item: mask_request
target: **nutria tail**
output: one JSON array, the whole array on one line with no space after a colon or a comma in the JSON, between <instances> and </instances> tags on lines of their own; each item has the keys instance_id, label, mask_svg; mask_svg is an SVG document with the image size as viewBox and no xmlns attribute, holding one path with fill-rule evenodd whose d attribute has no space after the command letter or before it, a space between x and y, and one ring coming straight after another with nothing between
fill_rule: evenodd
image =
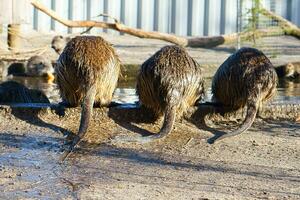
<instances>
[{"instance_id":1,"label":"nutria tail","mask_svg":"<svg viewBox=\"0 0 300 200\"><path fill-rule=\"evenodd\" d=\"M96 92L96 85L93 85L93 86L89 88L81 106L82 106L81 117L80 125L78 133L72 142L71 145L68 150L67 149L61 157L60 160L61 164L69 155L84 136L86 134L91 116L92 116L92 111L94 103Z\"/></svg>"},{"instance_id":2,"label":"nutria tail","mask_svg":"<svg viewBox=\"0 0 300 200\"><path fill-rule=\"evenodd\" d=\"M246 117L244 121L240 127L236 130L230 133L225 134L215 139L214 142L217 141L219 141L225 138L232 137L240 134L244 132L249 128L250 128L254 121L257 113L258 109L259 102L260 92L257 92L253 98L253 96L248 99L247 106L247 112Z\"/></svg>"},{"instance_id":3,"label":"nutria tail","mask_svg":"<svg viewBox=\"0 0 300 200\"><path fill-rule=\"evenodd\" d=\"M175 121L176 115L176 107L172 106L168 106L165 111L164 120L163 125L159 133L153 135L147 136L129 137L125 137L115 138L115 141L120 142L130 142L147 143L153 141L157 139L161 139L163 138L171 132Z\"/></svg>"}]
</instances>

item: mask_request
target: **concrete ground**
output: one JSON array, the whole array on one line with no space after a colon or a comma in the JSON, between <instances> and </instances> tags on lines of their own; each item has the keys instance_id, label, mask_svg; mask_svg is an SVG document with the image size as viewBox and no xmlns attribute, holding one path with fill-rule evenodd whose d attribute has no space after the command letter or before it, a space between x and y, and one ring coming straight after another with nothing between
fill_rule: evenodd
<instances>
[{"instance_id":1,"label":"concrete ground","mask_svg":"<svg viewBox=\"0 0 300 200\"><path fill-rule=\"evenodd\" d=\"M64 116L60 116L50 109L38 112L33 109L1 107L0 106L0 199L122 199L126 200L139 199L287 199L300 199L300 193L300 125L289 119L257 119L249 131L236 137L227 139L215 144L210 144L206 141L216 134L216 130L229 131L238 124L232 122L220 123L208 120L202 124L201 119L189 120L178 120L175 124L175 128L169 136L162 140L144 144L125 142L120 142L119 138L130 136L137 137L141 134L158 131L161 124L161 119L155 122L147 121L147 113L132 109L94 109L94 116L88 133L80 145L61 166L58 162L62 151L66 148L64 134L77 131L80 114L79 108L65 110Z\"/></svg>"},{"instance_id":2,"label":"concrete ground","mask_svg":"<svg viewBox=\"0 0 300 200\"><path fill-rule=\"evenodd\" d=\"M0 105L0 199L129 199L267 199L300 199L300 125L291 118L280 117L273 119L257 118L252 126L247 132L240 135L215 144L210 144L206 141L215 135L219 130L229 131L236 127L242 121L219 122L208 120L177 120L173 131L166 139L146 144L119 142L116 138L126 136L137 136L141 134L158 132L162 121L145 121L149 113L136 112L132 109L120 110L113 108L94 109L94 115L87 135L73 154L61 165L57 164L59 157L65 148L66 134L77 131L79 123L80 112L79 108L68 109L59 115L50 109L40 111L30 108L12 108ZM102 34L104 38L113 44L120 56L122 63L127 64L139 65L167 43L156 40L141 39L129 36L118 36ZM281 36L273 38L266 38L259 42L263 45L267 54L275 65L295 61L299 61L300 41L290 37ZM235 49L235 44L218 46L212 49L188 48L189 53L203 66L206 77L211 77L216 69ZM54 60L58 57L50 48L50 41L54 34L39 34L34 32L25 36L24 45L26 49L41 47L48 47L45 55ZM0 40L4 44L4 35Z\"/></svg>"}]
</instances>

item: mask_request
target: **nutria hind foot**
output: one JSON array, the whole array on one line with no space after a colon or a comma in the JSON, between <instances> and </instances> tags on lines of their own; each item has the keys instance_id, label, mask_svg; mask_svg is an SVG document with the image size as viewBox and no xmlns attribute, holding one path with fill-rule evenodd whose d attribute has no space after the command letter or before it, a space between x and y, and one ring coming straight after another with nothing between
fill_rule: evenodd
<instances>
[{"instance_id":1,"label":"nutria hind foot","mask_svg":"<svg viewBox=\"0 0 300 200\"><path fill-rule=\"evenodd\" d=\"M74 150L79 143L81 139L80 137L76 135L70 145L68 149L60 156L59 161L60 164L63 164L64 162L68 157Z\"/></svg>"}]
</instances>

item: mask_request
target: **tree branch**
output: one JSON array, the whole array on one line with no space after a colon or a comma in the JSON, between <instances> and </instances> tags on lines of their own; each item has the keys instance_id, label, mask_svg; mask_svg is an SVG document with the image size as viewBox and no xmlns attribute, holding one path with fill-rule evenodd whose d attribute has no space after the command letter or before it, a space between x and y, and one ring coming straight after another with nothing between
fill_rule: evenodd
<instances>
[{"instance_id":1,"label":"tree branch","mask_svg":"<svg viewBox=\"0 0 300 200\"><path fill-rule=\"evenodd\" d=\"M283 30L286 35L290 35L295 37L299 39L300 39L300 30L297 25L296 25L282 17L264 8L262 8L261 11L261 13L267 17L271 18L277 21L278 21L279 25Z\"/></svg>"},{"instance_id":2,"label":"tree branch","mask_svg":"<svg viewBox=\"0 0 300 200\"><path fill-rule=\"evenodd\" d=\"M157 39L165 41L182 46L195 47L206 47L204 48L214 47L222 44L236 41L238 37L237 33L230 34L217 36L197 37L193 37L189 38L178 36L172 34L164 33L153 31L144 31L140 29L134 28L129 27L121 23L116 19L108 15L102 13L102 16L109 17L114 19L114 23L102 22L90 20L74 21L66 19L61 18L56 12L46 7L37 0L31 0L31 4L36 8L49 16L60 23L68 27L86 27L91 28L95 27L115 30L124 33L138 37L143 38ZM256 31L255 33L261 36L268 36L276 33L279 31L271 30ZM240 34L242 38L247 38L252 32L244 32Z\"/></svg>"}]
</instances>

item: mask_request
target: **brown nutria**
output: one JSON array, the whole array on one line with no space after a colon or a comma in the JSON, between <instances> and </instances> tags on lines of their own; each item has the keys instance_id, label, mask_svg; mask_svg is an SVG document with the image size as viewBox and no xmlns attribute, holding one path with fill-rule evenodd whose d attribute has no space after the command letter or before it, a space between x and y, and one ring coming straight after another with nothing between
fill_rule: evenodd
<instances>
[{"instance_id":1,"label":"brown nutria","mask_svg":"<svg viewBox=\"0 0 300 200\"><path fill-rule=\"evenodd\" d=\"M10 76L26 76L26 64L23 62L11 62L13 63L9 63L7 69L7 75Z\"/></svg>"},{"instance_id":2,"label":"brown nutria","mask_svg":"<svg viewBox=\"0 0 300 200\"><path fill-rule=\"evenodd\" d=\"M23 85L17 82L13 81L8 81L0 84L0 103L50 103L48 98L47 97L42 91L31 89L29 89Z\"/></svg>"},{"instance_id":3,"label":"brown nutria","mask_svg":"<svg viewBox=\"0 0 300 200\"><path fill-rule=\"evenodd\" d=\"M92 110L94 103L100 106L108 105L111 101L113 93L116 87L120 71L120 63L119 59L111 45L102 38L93 36L77 36L69 41L64 49L57 62L57 65L55 69L57 76L57 83L63 100L71 106L75 106L82 105L80 127L77 136L72 142L70 150L63 155L62 160L64 160L84 135L87 131L88 125L92 114Z\"/></svg>"},{"instance_id":4,"label":"brown nutria","mask_svg":"<svg viewBox=\"0 0 300 200\"><path fill-rule=\"evenodd\" d=\"M190 57L186 50L178 46L165 46L143 63L137 77L137 84L136 89L141 105L146 107L153 111L157 117L164 115L164 120L163 125L159 133L154 135L139 138L137 141L142 142L147 142L164 137L171 132L174 124L176 115L179 117L191 106L195 104L197 100L201 99L204 95L204 80L202 76L202 72L200 67L194 59Z\"/></svg>"},{"instance_id":5,"label":"brown nutria","mask_svg":"<svg viewBox=\"0 0 300 200\"><path fill-rule=\"evenodd\" d=\"M284 77L291 78L295 78L299 77L300 73L300 62L296 62L292 63L288 63L284 65L282 65L275 67L276 72L279 78L286 78Z\"/></svg>"},{"instance_id":6,"label":"brown nutria","mask_svg":"<svg viewBox=\"0 0 300 200\"><path fill-rule=\"evenodd\" d=\"M244 121L240 128L230 133L221 136L217 140L237 135L247 130L253 123L260 105L274 96L276 92L277 80L277 76L273 66L268 58L259 50L252 48L242 48L229 57L219 68L215 74L212 81L212 85L213 101L226 107L233 111L234 111L247 106L247 113Z\"/></svg>"},{"instance_id":7,"label":"brown nutria","mask_svg":"<svg viewBox=\"0 0 300 200\"><path fill-rule=\"evenodd\" d=\"M56 53L60 55L61 54L63 50L66 45L71 39L70 37L64 37L60 35L56 35L58 36L54 36L51 42L51 48L53 48L54 49Z\"/></svg>"},{"instance_id":8,"label":"brown nutria","mask_svg":"<svg viewBox=\"0 0 300 200\"><path fill-rule=\"evenodd\" d=\"M38 55L36 56L32 56L28 61L26 67L26 75L29 76L40 76L47 77L49 81L50 80L54 80L54 74L53 76L54 70L51 61L42 56L38 56Z\"/></svg>"}]
</instances>

